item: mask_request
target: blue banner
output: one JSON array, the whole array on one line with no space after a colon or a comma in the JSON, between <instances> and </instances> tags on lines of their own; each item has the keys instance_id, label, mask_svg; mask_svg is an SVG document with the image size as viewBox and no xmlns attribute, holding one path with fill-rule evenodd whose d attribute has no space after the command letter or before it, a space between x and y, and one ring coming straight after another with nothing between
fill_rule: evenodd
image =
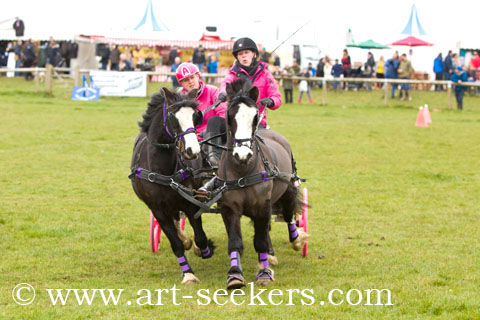
<instances>
[{"instance_id":1,"label":"blue banner","mask_svg":"<svg viewBox=\"0 0 480 320\"><path fill-rule=\"evenodd\" d=\"M80 86L75 86L72 93L72 100L79 100L88 101L99 100L100 94L100 88Z\"/></svg>"}]
</instances>

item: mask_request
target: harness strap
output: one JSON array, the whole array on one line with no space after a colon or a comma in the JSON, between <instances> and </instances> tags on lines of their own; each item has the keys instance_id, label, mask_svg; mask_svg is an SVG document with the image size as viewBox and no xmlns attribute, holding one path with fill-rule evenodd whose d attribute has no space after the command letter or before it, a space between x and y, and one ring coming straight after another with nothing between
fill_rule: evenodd
<instances>
[{"instance_id":1,"label":"harness strap","mask_svg":"<svg viewBox=\"0 0 480 320\"><path fill-rule=\"evenodd\" d=\"M203 116L204 115L211 110L216 108L220 103L225 102L218 99L217 101L206 109L202 111Z\"/></svg>"},{"instance_id":2,"label":"harness strap","mask_svg":"<svg viewBox=\"0 0 480 320\"><path fill-rule=\"evenodd\" d=\"M130 179L133 179L135 176L141 179L146 180L150 182L165 186L170 186L171 182L179 183L187 179L193 175L192 169L188 168L185 170L181 169L177 171L177 172L170 176L163 175L155 172L153 172L143 168L133 168L129 176Z\"/></svg>"},{"instance_id":3,"label":"harness strap","mask_svg":"<svg viewBox=\"0 0 480 320\"><path fill-rule=\"evenodd\" d=\"M210 140L212 140L216 138L221 137L226 135L226 133L221 133L212 136L207 139L203 139L205 140L199 142L200 145L206 144L207 145L213 146L223 150L230 151L234 150L223 145L216 144L211 142Z\"/></svg>"},{"instance_id":4,"label":"harness strap","mask_svg":"<svg viewBox=\"0 0 480 320\"><path fill-rule=\"evenodd\" d=\"M176 192L185 199L205 211L210 209L212 204L208 205L195 199L193 196L194 194L193 190L181 184L180 183L193 175L192 170L187 168L187 172L181 169L171 176L167 176L150 171L142 168L133 169L129 177L131 180L135 177L154 183L172 188Z\"/></svg>"},{"instance_id":5,"label":"harness strap","mask_svg":"<svg viewBox=\"0 0 480 320\"><path fill-rule=\"evenodd\" d=\"M227 190L232 190L239 189L251 186L260 183L268 181L278 177L278 171L270 173L264 170L264 171L236 179L230 180L224 180L217 178L218 183L223 184L222 186Z\"/></svg>"},{"instance_id":6,"label":"harness strap","mask_svg":"<svg viewBox=\"0 0 480 320\"><path fill-rule=\"evenodd\" d=\"M222 197L224 188L219 188L221 189L214 191L218 193L212 198L212 199L205 203L201 202L204 205L202 206L198 206L200 207L198 211L195 213L194 218L196 219L200 218L203 213L211 208L211 206L215 203Z\"/></svg>"},{"instance_id":7,"label":"harness strap","mask_svg":"<svg viewBox=\"0 0 480 320\"><path fill-rule=\"evenodd\" d=\"M152 141L146 136L148 142L153 146L163 149L173 149L177 146L176 145L175 143L171 143L163 144L157 143Z\"/></svg>"}]
</instances>

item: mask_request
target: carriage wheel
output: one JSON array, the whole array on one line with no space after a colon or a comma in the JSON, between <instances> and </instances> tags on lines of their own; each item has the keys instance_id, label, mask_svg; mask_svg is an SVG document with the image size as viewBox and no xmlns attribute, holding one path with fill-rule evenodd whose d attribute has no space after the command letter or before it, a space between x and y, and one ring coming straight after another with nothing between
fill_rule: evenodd
<instances>
[{"instance_id":1,"label":"carriage wheel","mask_svg":"<svg viewBox=\"0 0 480 320\"><path fill-rule=\"evenodd\" d=\"M160 247L161 237L161 229L159 225L152 212L150 210L150 237L151 251L154 252L158 251L159 247Z\"/></svg>"},{"instance_id":2,"label":"carriage wheel","mask_svg":"<svg viewBox=\"0 0 480 320\"><path fill-rule=\"evenodd\" d=\"M302 203L303 201L302 210L302 215L300 221L302 223L301 227L303 226L305 232L308 233L308 193L307 188L303 188L303 192ZM307 240L303 248L302 255L303 257L307 257L308 240Z\"/></svg>"},{"instance_id":3,"label":"carriage wheel","mask_svg":"<svg viewBox=\"0 0 480 320\"><path fill-rule=\"evenodd\" d=\"M186 220L185 218L181 218L180 221L180 227L182 231L184 231L185 225L185 220Z\"/></svg>"}]
</instances>

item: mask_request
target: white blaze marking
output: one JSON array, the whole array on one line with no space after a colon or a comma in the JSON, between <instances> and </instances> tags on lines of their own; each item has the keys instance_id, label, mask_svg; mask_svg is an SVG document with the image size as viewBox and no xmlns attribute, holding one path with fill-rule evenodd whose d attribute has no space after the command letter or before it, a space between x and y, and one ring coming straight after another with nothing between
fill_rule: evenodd
<instances>
[{"instance_id":1,"label":"white blaze marking","mask_svg":"<svg viewBox=\"0 0 480 320\"><path fill-rule=\"evenodd\" d=\"M240 104L235 118L237 125L237 129L235 135L235 139L250 139L252 136L252 130L253 120L257 113L257 109L246 105L242 103ZM252 143L249 142L245 143L249 146L234 147L233 156L237 154L240 160L246 160L248 155L253 153L250 148Z\"/></svg>"},{"instance_id":2,"label":"white blaze marking","mask_svg":"<svg viewBox=\"0 0 480 320\"><path fill-rule=\"evenodd\" d=\"M182 107L175 115L179 123L181 130L185 131L190 128L194 128L193 119L193 115L195 111L193 108L187 107ZM190 147L194 155L200 153L200 146L197 139L195 132L188 133L184 136L185 146L185 151Z\"/></svg>"}]
</instances>

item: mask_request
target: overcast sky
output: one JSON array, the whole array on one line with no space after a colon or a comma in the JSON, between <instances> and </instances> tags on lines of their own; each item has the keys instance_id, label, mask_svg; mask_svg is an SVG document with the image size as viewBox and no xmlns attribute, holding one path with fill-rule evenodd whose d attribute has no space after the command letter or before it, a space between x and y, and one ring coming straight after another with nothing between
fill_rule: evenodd
<instances>
[{"instance_id":1,"label":"overcast sky","mask_svg":"<svg viewBox=\"0 0 480 320\"><path fill-rule=\"evenodd\" d=\"M217 26L220 34L225 37L248 36L263 44L270 50L304 24L310 22L288 42L306 42L318 44L324 53L340 57L341 49L345 46L346 32L350 27L356 42L371 39L386 44L405 37L401 32L408 21L412 4L416 5L421 23L427 34L423 39L432 42L437 46L430 50L444 51L448 48L455 49L458 41L476 43L480 42L478 34L478 23L480 16L480 1L467 0L445 1L428 1L424 0L412 1L387 0L355 1L320 1L298 0L292 1L270 0L246 0L233 2L224 0L202 1L184 0L180 1L152 0L156 17L164 22L170 30L190 35L194 38L201 34L207 24ZM28 33L29 27L38 30L52 30L52 35L59 32L77 34L106 34L134 28L143 16L148 0L84 0L77 2L61 0L14 0L3 6L0 15L0 22L19 15L25 22ZM0 29L10 28L12 23L2 23ZM420 54L428 49L419 48L416 52ZM409 48L398 48L406 53Z\"/></svg>"}]
</instances>

